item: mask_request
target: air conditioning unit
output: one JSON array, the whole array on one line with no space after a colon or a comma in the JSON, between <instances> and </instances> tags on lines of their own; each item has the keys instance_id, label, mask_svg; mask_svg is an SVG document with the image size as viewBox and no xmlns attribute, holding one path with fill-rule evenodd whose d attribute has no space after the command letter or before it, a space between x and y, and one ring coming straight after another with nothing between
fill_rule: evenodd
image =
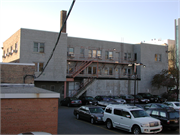
<instances>
[{"instance_id":1,"label":"air conditioning unit","mask_svg":"<svg viewBox=\"0 0 180 135\"><path fill-rule=\"evenodd\" d=\"M14 53L10 52L9 51L9 55L12 55Z\"/></svg>"},{"instance_id":2,"label":"air conditioning unit","mask_svg":"<svg viewBox=\"0 0 180 135\"><path fill-rule=\"evenodd\" d=\"M17 50L12 50L13 53L17 53Z\"/></svg>"},{"instance_id":3,"label":"air conditioning unit","mask_svg":"<svg viewBox=\"0 0 180 135\"><path fill-rule=\"evenodd\" d=\"M98 59L102 59L102 57L100 56L98 56Z\"/></svg>"},{"instance_id":4,"label":"air conditioning unit","mask_svg":"<svg viewBox=\"0 0 180 135\"><path fill-rule=\"evenodd\" d=\"M6 56L2 56L2 58L6 58Z\"/></svg>"},{"instance_id":5,"label":"air conditioning unit","mask_svg":"<svg viewBox=\"0 0 180 135\"><path fill-rule=\"evenodd\" d=\"M75 57L75 55L74 54L70 54L70 57Z\"/></svg>"},{"instance_id":6,"label":"air conditioning unit","mask_svg":"<svg viewBox=\"0 0 180 135\"><path fill-rule=\"evenodd\" d=\"M6 56L9 56L9 53L7 53Z\"/></svg>"}]
</instances>

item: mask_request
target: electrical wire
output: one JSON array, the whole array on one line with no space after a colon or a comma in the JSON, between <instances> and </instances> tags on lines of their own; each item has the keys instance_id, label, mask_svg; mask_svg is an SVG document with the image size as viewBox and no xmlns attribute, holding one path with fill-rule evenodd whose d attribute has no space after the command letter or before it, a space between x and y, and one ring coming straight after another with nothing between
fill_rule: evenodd
<instances>
[{"instance_id":1,"label":"electrical wire","mask_svg":"<svg viewBox=\"0 0 180 135\"><path fill-rule=\"evenodd\" d=\"M37 78L41 76L49 63L53 55L55 50L60 38L62 30L63 30L64 25L65 25L68 18L72 9L75 2L75 0L73 0L73 1L70 8L68 13L64 21L59 33L56 43L49 58L47 62L39 75L36 77L34 78Z\"/></svg>"}]
</instances>

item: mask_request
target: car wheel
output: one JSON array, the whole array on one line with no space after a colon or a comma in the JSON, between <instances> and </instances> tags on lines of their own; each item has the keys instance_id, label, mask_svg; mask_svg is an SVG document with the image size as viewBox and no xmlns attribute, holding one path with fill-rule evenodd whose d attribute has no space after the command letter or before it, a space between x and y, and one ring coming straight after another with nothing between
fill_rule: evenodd
<instances>
[{"instance_id":1,"label":"car wheel","mask_svg":"<svg viewBox=\"0 0 180 135\"><path fill-rule=\"evenodd\" d=\"M112 123L112 121L108 119L106 122L106 126L108 129L112 129L113 128Z\"/></svg>"},{"instance_id":2,"label":"car wheel","mask_svg":"<svg viewBox=\"0 0 180 135\"><path fill-rule=\"evenodd\" d=\"M90 120L91 124L94 124L94 119L92 117Z\"/></svg>"},{"instance_id":3,"label":"car wheel","mask_svg":"<svg viewBox=\"0 0 180 135\"><path fill-rule=\"evenodd\" d=\"M139 126L134 126L132 129L132 133L135 134L141 134L141 130L140 130Z\"/></svg>"},{"instance_id":4,"label":"car wheel","mask_svg":"<svg viewBox=\"0 0 180 135\"><path fill-rule=\"evenodd\" d=\"M77 118L79 121L80 117L78 113L76 116L76 120Z\"/></svg>"}]
</instances>

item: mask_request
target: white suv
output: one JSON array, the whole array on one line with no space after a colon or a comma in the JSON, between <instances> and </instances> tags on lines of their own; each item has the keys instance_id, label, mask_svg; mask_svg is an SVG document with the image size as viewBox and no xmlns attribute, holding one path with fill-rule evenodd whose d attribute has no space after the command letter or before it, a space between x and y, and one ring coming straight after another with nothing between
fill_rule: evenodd
<instances>
[{"instance_id":1,"label":"white suv","mask_svg":"<svg viewBox=\"0 0 180 135\"><path fill-rule=\"evenodd\" d=\"M162 126L160 122L160 120L150 117L142 108L139 108L135 106L131 106L125 105L121 104L123 105L108 105L105 109L104 113L103 120L106 124L106 127L109 129L115 128L124 130L135 134L146 133L157 133L161 131L162 131Z\"/></svg>"}]
</instances>

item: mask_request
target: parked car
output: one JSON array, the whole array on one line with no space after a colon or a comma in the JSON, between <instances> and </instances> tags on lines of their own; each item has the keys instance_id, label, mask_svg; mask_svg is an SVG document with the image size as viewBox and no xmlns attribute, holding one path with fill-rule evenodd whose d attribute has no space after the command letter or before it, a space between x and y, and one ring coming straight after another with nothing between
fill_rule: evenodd
<instances>
[{"instance_id":1,"label":"parked car","mask_svg":"<svg viewBox=\"0 0 180 135\"><path fill-rule=\"evenodd\" d=\"M97 105L98 103L98 101L91 96L81 96L78 98L82 101L82 105L89 105L87 104Z\"/></svg>"},{"instance_id":2,"label":"parked car","mask_svg":"<svg viewBox=\"0 0 180 135\"><path fill-rule=\"evenodd\" d=\"M155 102L155 100L152 94L148 93L139 93L136 95L141 95L143 98L151 100L149 101L151 102Z\"/></svg>"},{"instance_id":3,"label":"parked car","mask_svg":"<svg viewBox=\"0 0 180 135\"><path fill-rule=\"evenodd\" d=\"M168 106L173 108L178 111L180 110L180 102L172 102L168 101L168 102L163 103Z\"/></svg>"},{"instance_id":4,"label":"parked car","mask_svg":"<svg viewBox=\"0 0 180 135\"><path fill-rule=\"evenodd\" d=\"M122 104L124 103L117 102L113 100L111 101L98 101L98 105L105 107L110 104Z\"/></svg>"},{"instance_id":5,"label":"parked car","mask_svg":"<svg viewBox=\"0 0 180 135\"><path fill-rule=\"evenodd\" d=\"M120 98L124 99L125 101L126 99L126 103L134 103L134 97L131 95L120 95ZM138 99L135 99L135 103L139 103Z\"/></svg>"},{"instance_id":6,"label":"parked car","mask_svg":"<svg viewBox=\"0 0 180 135\"><path fill-rule=\"evenodd\" d=\"M102 116L103 118L104 109L103 111L102 107L96 106L89 105L85 106L82 106L73 110L75 111L73 112L77 119L83 119L91 122L92 124L97 123L103 123Z\"/></svg>"},{"instance_id":7,"label":"parked car","mask_svg":"<svg viewBox=\"0 0 180 135\"><path fill-rule=\"evenodd\" d=\"M137 98L140 104L141 103L149 103L151 101L149 99L145 99L140 95L135 95L136 100ZM133 96L134 98L134 95L132 95Z\"/></svg>"},{"instance_id":8,"label":"parked car","mask_svg":"<svg viewBox=\"0 0 180 135\"><path fill-rule=\"evenodd\" d=\"M110 97L103 95L99 95L95 97L96 100L101 101L110 101L112 99Z\"/></svg>"},{"instance_id":9,"label":"parked car","mask_svg":"<svg viewBox=\"0 0 180 135\"><path fill-rule=\"evenodd\" d=\"M167 101L168 100L159 95L153 95L153 96L155 100L155 102L162 103Z\"/></svg>"},{"instance_id":10,"label":"parked car","mask_svg":"<svg viewBox=\"0 0 180 135\"><path fill-rule=\"evenodd\" d=\"M109 129L115 128L131 132L134 134L147 133L157 133L162 131L162 126L159 120L149 116L142 108L139 108L135 106L129 106L125 104L121 104L123 105L109 105L105 108L103 120L106 124L106 127Z\"/></svg>"},{"instance_id":11,"label":"parked car","mask_svg":"<svg viewBox=\"0 0 180 135\"><path fill-rule=\"evenodd\" d=\"M82 101L79 99L75 97L68 97L64 98L64 99L60 101L60 104L61 106L66 105L69 107L72 106L78 106L82 105Z\"/></svg>"},{"instance_id":12,"label":"parked car","mask_svg":"<svg viewBox=\"0 0 180 135\"><path fill-rule=\"evenodd\" d=\"M51 133L43 132L26 132L18 134L19 135L53 135Z\"/></svg>"},{"instance_id":13,"label":"parked car","mask_svg":"<svg viewBox=\"0 0 180 135\"><path fill-rule=\"evenodd\" d=\"M146 110L146 111L150 116L160 120L162 125L164 129L170 128L171 130L175 130L179 129L179 113L173 109L159 108L153 108Z\"/></svg>"},{"instance_id":14,"label":"parked car","mask_svg":"<svg viewBox=\"0 0 180 135\"><path fill-rule=\"evenodd\" d=\"M170 107L162 103L148 103L150 104L146 104L144 107L145 110L152 108L163 108L172 109L172 107Z\"/></svg>"},{"instance_id":15,"label":"parked car","mask_svg":"<svg viewBox=\"0 0 180 135\"><path fill-rule=\"evenodd\" d=\"M119 103L124 103L125 105L126 102L127 101L123 99L118 96L107 96L109 97L113 100Z\"/></svg>"}]
</instances>

